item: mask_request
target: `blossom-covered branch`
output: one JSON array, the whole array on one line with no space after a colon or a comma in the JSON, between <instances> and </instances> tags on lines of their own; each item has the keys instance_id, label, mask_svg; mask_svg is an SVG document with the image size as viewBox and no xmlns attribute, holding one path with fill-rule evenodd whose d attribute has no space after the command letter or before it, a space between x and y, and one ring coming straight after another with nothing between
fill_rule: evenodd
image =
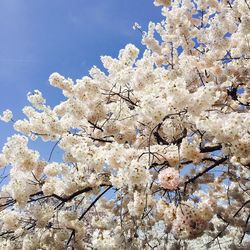
<instances>
[{"instance_id":1,"label":"blossom-covered branch","mask_svg":"<svg viewBox=\"0 0 250 250\"><path fill-rule=\"evenodd\" d=\"M245 0L224 1L214 0L197 1L185 0L155 0L154 5L162 7L163 21L159 23L150 22L146 32L137 22L133 28L139 31L145 49L141 55L136 45L128 44L119 52L118 57L100 56L105 71L93 66L89 71L89 75L74 81L54 72L49 78L50 84L62 90L65 100L54 107L48 106L41 92L37 89L26 96L31 105L22 108L26 119L14 121L11 110L4 111L0 118L4 122L12 121L17 133L8 138L0 154L0 166L3 170L1 179L10 178L0 191L0 249L96 249L100 250L135 249L218 249L250 249L250 224L249 180L250 152L250 27L249 3ZM55 143L47 160L28 146L29 140L39 139ZM56 147L62 150L62 159L53 162Z\"/></svg>"}]
</instances>

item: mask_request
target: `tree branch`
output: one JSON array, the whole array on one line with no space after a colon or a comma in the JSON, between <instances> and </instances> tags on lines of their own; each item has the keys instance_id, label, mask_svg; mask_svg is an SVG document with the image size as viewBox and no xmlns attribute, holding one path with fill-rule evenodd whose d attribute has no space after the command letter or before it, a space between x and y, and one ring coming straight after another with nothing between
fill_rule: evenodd
<instances>
[{"instance_id":1,"label":"tree branch","mask_svg":"<svg viewBox=\"0 0 250 250\"><path fill-rule=\"evenodd\" d=\"M98 195L95 199L90 205L83 213L78 219L78 220L82 220L85 215L95 204L108 190L112 188L112 186L109 186L109 187L105 189L102 193Z\"/></svg>"}]
</instances>

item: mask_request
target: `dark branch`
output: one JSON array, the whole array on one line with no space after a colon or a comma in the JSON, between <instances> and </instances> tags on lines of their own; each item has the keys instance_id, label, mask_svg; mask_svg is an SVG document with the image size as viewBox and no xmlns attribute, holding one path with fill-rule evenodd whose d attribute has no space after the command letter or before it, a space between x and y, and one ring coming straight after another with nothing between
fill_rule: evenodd
<instances>
[{"instance_id":1,"label":"dark branch","mask_svg":"<svg viewBox=\"0 0 250 250\"><path fill-rule=\"evenodd\" d=\"M82 220L85 215L95 204L108 190L112 188L112 186L109 186L109 187L105 189L102 193L98 195L95 199L90 205L83 213L78 219L78 220Z\"/></svg>"},{"instance_id":2,"label":"dark branch","mask_svg":"<svg viewBox=\"0 0 250 250\"><path fill-rule=\"evenodd\" d=\"M200 152L202 153L206 153L211 152L222 149L222 145L221 144L213 146L202 146L200 143Z\"/></svg>"},{"instance_id":3,"label":"dark branch","mask_svg":"<svg viewBox=\"0 0 250 250\"><path fill-rule=\"evenodd\" d=\"M199 177L203 176L203 175L219 165L223 163L227 160L227 157L225 157L221 159L216 161L214 164L204 170L193 177L189 179L185 182L184 189L184 193L185 193L187 185L190 183L194 183Z\"/></svg>"}]
</instances>

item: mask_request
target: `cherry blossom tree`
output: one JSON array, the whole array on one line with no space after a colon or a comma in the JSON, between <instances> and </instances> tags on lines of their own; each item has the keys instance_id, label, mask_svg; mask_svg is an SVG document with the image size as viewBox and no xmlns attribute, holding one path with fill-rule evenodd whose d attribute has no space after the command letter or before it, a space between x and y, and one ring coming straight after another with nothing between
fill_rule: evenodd
<instances>
[{"instance_id":1,"label":"cherry blossom tree","mask_svg":"<svg viewBox=\"0 0 250 250\"><path fill-rule=\"evenodd\" d=\"M115 249L250 249L250 177L250 37L250 2L246 0L173 0L154 0L155 5L161 5L164 19L161 23L150 22L146 31L136 23L133 28L141 33L145 50L140 57L138 48L129 43L120 51L118 57L101 56L104 69L90 68L89 75L75 81L54 72L49 78L50 84L62 90L66 100L52 108L48 106L41 92L37 90L27 95L30 105L23 108L26 119L15 121L10 110L6 110L1 117L4 122L13 121L17 133L8 139L0 155L0 168L11 166L8 183L2 187L0 195L0 249L22 249L26 250L47 249ZM60 163L42 159L38 152L28 147L28 141L38 139L54 142L54 148L59 147L64 154Z\"/></svg>"}]
</instances>

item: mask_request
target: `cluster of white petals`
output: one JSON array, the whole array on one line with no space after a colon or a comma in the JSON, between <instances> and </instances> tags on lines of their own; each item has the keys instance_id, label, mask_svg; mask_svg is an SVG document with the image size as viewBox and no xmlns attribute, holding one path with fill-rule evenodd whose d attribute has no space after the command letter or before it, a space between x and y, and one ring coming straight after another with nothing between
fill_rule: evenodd
<instances>
[{"instance_id":1,"label":"cluster of white petals","mask_svg":"<svg viewBox=\"0 0 250 250\"><path fill-rule=\"evenodd\" d=\"M193 239L203 234L207 226L207 221L203 219L201 215L200 216L199 211L197 211L191 207L182 204L176 209L175 214L176 212L176 217L174 220L171 231L176 238L183 239Z\"/></svg>"},{"instance_id":2,"label":"cluster of white petals","mask_svg":"<svg viewBox=\"0 0 250 250\"><path fill-rule=\"evenodd\" d=\"M12 111L8 109L4 111L2 115L1 117L0 115L0 119L5 122L7 122L11 121L11 120L13 116Z\"/></svg>"},{"instance_id":3,"label":"cluster of white petals","mask_svg":"<svg viewBox=\"0 0 250 250\"><path fill-rule=\"evenodd\" d=\"M17 134L8 138L0 154L1 181L8 178L0 193L0 249L49 249L53 250L68 249L96 249L100 250L121 249L250 249L250 178L250 17L250 2L245 0L171 0L155 0L154 5L162 7L163 21L159 23L150 22L146 31L136 22L133 28L140 32L145 50L142 54L134 44L127 44L116 57L100 56L104 69L93 66L88 75L74 81L57 73L50 74L49 81L51 85L61 90L66 99L54 107L48 106L42 93L38 90L28 93L27 98L30 104L22 109L26 118L14 121L10 110L4 111L0 119L6 122L12 120ZM36 139L53 144L48 160L44 160L38 151L31 149L29 142ZM53 153L55 149L63 153L61 159Z\"/></svg>"}]
</instances>

